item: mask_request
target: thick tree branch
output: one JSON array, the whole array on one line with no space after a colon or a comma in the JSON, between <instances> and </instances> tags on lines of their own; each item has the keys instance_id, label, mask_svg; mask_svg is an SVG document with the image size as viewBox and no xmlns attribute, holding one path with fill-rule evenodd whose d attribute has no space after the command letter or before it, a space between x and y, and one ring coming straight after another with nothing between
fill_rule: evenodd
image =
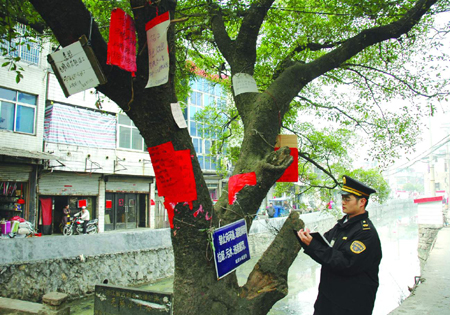
<instances>
[{"instance_id":1,"label":"thick tree branch","mask_svg":"<svg viewBox=\"0 0 450 315\"><path fill-rule=\"evenodd\" d=\"M342 44L342 42L336 42L334 43L328 43L324 44L314 43L309 43L300 45L293 49L285 59L292 59L295 55L296 54L306 50L313 51L318 51L324 49L329 49L334 48Z\"/></svg>"},{"instance_id":2,"label":"thick tree branch","mask_svg":"<svg viewBox=\"0 0 450 315\"><path fill-rule=\"evenodd\" d=\"M210 10L212 31L213 31L214 38L219 49L228 63L235 63L233 62L235 47L235 42L229 36L226 30L221 10L219 6L211 6Z\"/></svg>"},{"instance_id":3,"label":"thick tree branch","mask_svg":"<svg viewBox=\"0 0 450 315\"><path fill-rule=\"evenodd\" d=\"M247 73L253 75L254 68L256 61L256 50L257 40L261 26L274 0L261 0L252 4L245 15L236 40L232 40L229 36L226 30L221 10L218 5L211 5L211 12L212 18L211 23L215 40L219 49L231 67L232 73Z\"/></svg>"},{"instance_id":4,"label":"thick tree branch","mask_svg":"<svg viewBox=\"0 0 450 315\"><path fill-rule=\"evenodd\" d=\"M273 305L274 301L278 301L287 295L288 291L287 279L287 275L289 268L292 264L301 248L300 244L292 231L304 228L304 223L299 217L299 213L294 211L289 216L271 244L261 257L250 274L246 283L241 289L240 297L249 300L259 312L254 312L251 314L266 314ZM278 267L274 268L275 264Z\"/></svg>"},{"instance_id":5,"label":"thick tree branch","mask_svg":"<svg viewBox=\"0 0 450 315\"><path fill-rule=\"evenodd\" d=\"M247 186L237 194L235 202L231 205L227 204L228 198L228 194L224 193L214 207L218 212L220 218L226 222L231 222L244 217L249 220L247 225L250 226L253 217L262 201L266 196L267 192L290 164L292 163L293 159L290 155L290 151L286 146L277 151L272 151L264 158L255 163L255 159L247 155L241 156L235 168L234 174L245 173L254 171L257 179L257 186ZM254 136L258 139L258 145L262 141L258 134ZM247 154L252 153L247 151Z\"/></svg>"},{"instance_id":6,"label":"thick tree branch","mask_svg":"<svg viewBox=\"0 0 450 315\"><path fill-rule=\"evenodd\" d=\"M266 16L268 11L274 2L274 0L261 0L253 3L250 7L246 16L245 16L241 25L237 39L237 49L240 54L240 58L244 57L245 61L241 66L245 66L245 69L234 69L240 72L244 72L253 75L254 66L256 62L256 53L257 39L260 32L261 26ZM245 52L245 54L241 53Z\"/></svg>"},{"instance_id":7,"label":"thick tree branch","mask_svg":"<svg viewBox=\"0 0 450 315\"><path fill-rule=\"evenodd\" d=\"M40 34L42 34L47 26L43 23L37 23L31 22L27 19L23 17L17 17L15 18L16 22L23 24L30 27ZM6 15L2 12L0 12L0 19L4 20L0 23L3 25L8 25L8 24L4 22L6 17Z\"/></svg>"},{"instance_id":8,"label":"thick tree branch","mask_svg":"<svg viewBox=\"0 0 450 315\"><path fill-rule=\"evenodd\" d=\"M418 0L414 6L401 18L398 20L386 25L365 30L353 37L343 42L344 43L332 51L306 64L300 63L294 63L283 72L278 77L271 85L269 89L273 95L278 95L280 103L289 103L301 90L304 86L316 78L340 66L346 61L368 47L377 43L394 38L398 38L412 29L426 12L439 0Z\"/></svg>"},{"instance_id":9,"label":"thick tree branch","mask_svg":"<svg viewBox=\"0 0 450 315\"><path fill-rule=\"evenodd\" d=\"M114 78L116 79L96 88L118 104L125 104L130 100L130 95L124 95L122 88L127 85L131 91L130 82L131 84L130 75L128 72L106 65L107 51L107 45L100 32L97 24L93 18L91 23L91 15L81 0L68 0L64 1L52 0L30 0L31 3L46 22L52 31L59 43L64 47L77 41L83 35L89 36L91 33L91 46L106 76L110 75L112 70L114 70Z\"/></svg>"}]
</instances>

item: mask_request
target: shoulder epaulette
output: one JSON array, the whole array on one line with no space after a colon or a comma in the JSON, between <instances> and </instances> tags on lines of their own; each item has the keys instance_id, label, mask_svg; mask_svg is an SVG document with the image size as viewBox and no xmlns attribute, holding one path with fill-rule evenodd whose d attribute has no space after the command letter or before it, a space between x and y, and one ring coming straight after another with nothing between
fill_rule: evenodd
<instances>
[{"instance_id":1,"label":"shoulder epaulette","mask_svg":"<svg viewBox=\"0 0 450 315\"><path fill-rule=\"evenodd\" d=\"M365 230L370 230L370 227L367 221L368 220L363 220L361 221L362 227L362 229Z\"/></svg>"}]
</instances>

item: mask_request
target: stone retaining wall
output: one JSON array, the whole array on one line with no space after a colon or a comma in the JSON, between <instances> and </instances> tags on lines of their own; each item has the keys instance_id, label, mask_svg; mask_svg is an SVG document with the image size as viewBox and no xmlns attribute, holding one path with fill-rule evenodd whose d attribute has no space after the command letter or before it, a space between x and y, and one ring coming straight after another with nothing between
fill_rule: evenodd
<instances>
[{"instance_id":1,"label":"stone retaining wall","mask_svg":"<svg viewBox=\"0 0 450 315\"><path fill-rule=\"evenodd\" d=\"M84 257L62 258L11 264L0 266L1 273L0 284L2 288L1 295L9 298L40 302L43 295L51 291L65 292L72 299L84 296L94 292L96 283L109 283L124 286L130 286L138 284L153 282L173 275L174 263L172 248L167 248L141 250L123 253L103 254Z\"/></svg>"},{"instance_id":2,"label":"stone retaining wall","mask_svg":"<svg viewBox=\"0 0 450 315\"><path fill-rule=\"evenodd\" d=\"M419 238L418 245L418 255L420 262L421 270L422 270L434 245L435 240L438 233L441 228L438 228L434 226L419 224L418 229Z\"/></svg>"}]
</instances>

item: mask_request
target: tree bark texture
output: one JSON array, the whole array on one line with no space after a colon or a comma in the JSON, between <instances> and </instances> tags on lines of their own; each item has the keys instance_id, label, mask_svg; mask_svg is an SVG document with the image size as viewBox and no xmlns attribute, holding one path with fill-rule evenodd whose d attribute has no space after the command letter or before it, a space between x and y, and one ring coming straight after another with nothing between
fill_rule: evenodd
<instances>
[{"instance_id":1,"label":"tree bark texture","mask_svg":"<svg viewBox=\"0 0 450 315\"><path fill-rule=\"evenodd\" d=\"M148 60L145 24L158 14L170 11L172 19L177 5L175 0L148 1L142 0L131 0L137 33L138 51L136 78L132 79L130 74L116 67L106 65L107 45L100 33L95 20L91 26L91 15L81 0L29 0L47 23L63 47L75 42L83 35L88 36L92 29L91 45L109 81L97 89L118 104L134 122L149 147L172 141L175 150L189 149L191 153L198 198L193 204L193 210L181 203L176 206L174 224L171 235L175 259L174 300L174 314L264 314L288 292L287 281L288 270L300 250L300 246L291 230L298 230L304 226L297 213L291 214L273 242L258 262L249 276L246 284L240 287L234 273L218 281L216 275L208 231L244 217L249 228L261 203L272 186L292 161L287 147L274 152L274 146L281 127L281 122L295 96L311 81L341 64L370 45L399 36L409 31L436 0L419 0L414 8L395 23L367 30L349 39L321 58L306 64L292 62L281 72L267 89L261 93L246 93L233 98L245 128L239 161L235 167L234 174L256 172L257 185L244 187L233 204L229 206L227 192L222 195L217 203L213 206L190 136L187 129L179 129L172 118L170 103L177 102L174 85L175 61L174 26L169 27L170 82L154 88L145 88L148 77ZM243 20L239 35L233 41L227 34L219 7L211 5L208 12L212 16L211 25L217 45L229 64L233 75L237 73L253 74L257 56L256 51L257 39L261 25L274 0L260 0L252 4ZM194 213L202 209L199 216L194 217Z\"/></svg>"}]
</instances>

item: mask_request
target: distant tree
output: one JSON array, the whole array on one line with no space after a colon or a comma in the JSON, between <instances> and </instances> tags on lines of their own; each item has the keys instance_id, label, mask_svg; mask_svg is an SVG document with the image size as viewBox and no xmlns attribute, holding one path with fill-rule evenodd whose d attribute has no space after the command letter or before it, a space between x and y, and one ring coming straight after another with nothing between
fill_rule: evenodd
<instances>
[{"instance_id":1,"label":"distant tree","mask_svg":"<svg viewBox=\"0 0 450 315\"><path fill-rule=\"evenodd\" d=\"M247 93L233 97L233 112L227 117L243 126L240 146L235 145L236 160L233 164L233 174L256 172L257 186L246 186L237 196L237 201L228 205L227 190L213 207L198 161L192 158L198 196L191 210L181 203L176 206L175 225L171 232L175 261L174 296L174 314L265 314L288 293L287 273L301 248L291 231L304 226L295 211L291 214L274 240L258 262L243 286L238 284L235 272L217 282L208 235L204 232L244 217L250 227L255 214L268 191L293 161L286 147L274 152L276 137L286 128L299 135L300 167L311 164L323 172L325 182L323 186L332 189L339 186L341 173L331 165L337 161L327 159L327 152L323 147L332 142L322 141L320 134L296 119L315 114L326 124L355 133L360 130L370 136L369 140L355 141L356 150L365 143L367 152L382 164L391 162L399 152L410 150L416 139L418 117L426 111L431 113L435 105L421 107L414 97L442 99L446 97L445 82L432 67L442 67L444 62L427 63L429 58L441 59L446 56L430 53L438 48L437 36L426 42L435 15L448 9L449 1L439 0L358 1L266 0L200 0L196 1L152 0L109 1L51 0L3 1L0 29L5 39L11 38L14 24L20 22L31 26L44 25L43 32L50 29L56 41L63 47L73 43L82 35L91 34L91 45L109 81L96 89L118 104L133 121L150 147L171 141L176 150L190 149L192 157L196 155L188 131L178 129L172 118L169 104L177 101L178 83L192 75L187 59L210 74L224 73L230 78L240 72L250 75L256 79L260 93ZM106 64L108 16L111 8L121 6L134 17L138 40L136 77L132 79L128 73ZM146 89L148 65L145 24L157 15L169 11L173 22L169 30L170 78L168 84ZM212 221L191 214L201 208L212 215ZM395 97L408 100L408 105L388 102Z\"/></svg>"},{"instance_id":2,"label":"distant tree","mask_svg":"<svg viewBox=\"0 0 450 315\"><path fill-rule=\"evenodd\" d=\"M423 184L413 183L407 182L409 183L405 183L402 188L407 191L412 192L417 192L422 193L424 192L424 188Z\"/></svg>"}]
</instances>

